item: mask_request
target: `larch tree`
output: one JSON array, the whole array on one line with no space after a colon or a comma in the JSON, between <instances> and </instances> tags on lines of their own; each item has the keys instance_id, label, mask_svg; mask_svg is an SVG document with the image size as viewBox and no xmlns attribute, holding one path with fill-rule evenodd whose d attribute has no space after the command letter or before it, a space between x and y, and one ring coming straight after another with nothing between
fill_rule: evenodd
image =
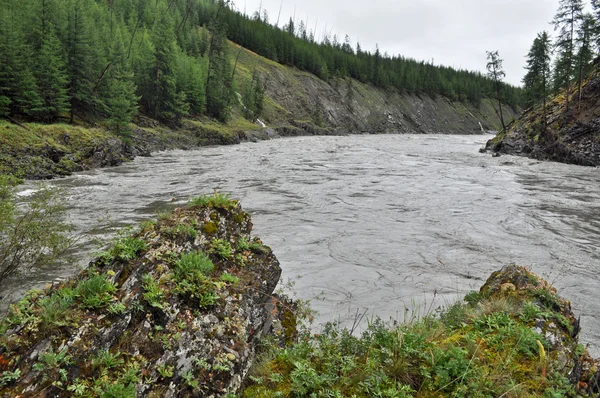
<instances>
[{"instance_id":1,"label":"larch tree","mask_svg":"<svg viewBox=\"0 0 600 398\"><path fill-rule=\"evenodd\" d=\"M495 92L498 104L498 110L497 112L501 122L503 130L506 130L506 127L503 115L502 102L502 84L503 80L506 75L503 69L503 60L499 56L499 51L487 51L487 57L488 61L487 66L488 74L489 78L493 80L495 88Z\"/></svg>"},{"instance_id":2,"label":"larch tree","mask_svg":"<svg viewBox=\"0 0 600 398\"><path fill-rule=\"evenodd\" d=\"M557 65L565 70L562 75L564 78L564 88L566 92L565 96L566 100L566 107L568 112L570 106L569 99L571 92L571 83L574 66L574 58L575 32L583 17L583 0L560 0L557 12L552 22L554 29L558 31L558 36L555 43L555 47L559 52L559 57L563 59Z\"/></svg>"},{"instance_id":3,"label":"larch tree","mask_svg":"<svg viewBox=\"0 0 600 398\"><path fill-rule=\"evenodd\" d=\"M577 51L575 64L576 68L576 72L575 76L578 83L578 97L579 103L581 106L582 89L583 81L591 70L591 65L594 55L594 51L593 47L596 41L596 37L598 36L598 26L596 20L592 14L587 13L582 15L582 20L577 30L576 44L578 49Z\"/></svg>"}]
</instances>

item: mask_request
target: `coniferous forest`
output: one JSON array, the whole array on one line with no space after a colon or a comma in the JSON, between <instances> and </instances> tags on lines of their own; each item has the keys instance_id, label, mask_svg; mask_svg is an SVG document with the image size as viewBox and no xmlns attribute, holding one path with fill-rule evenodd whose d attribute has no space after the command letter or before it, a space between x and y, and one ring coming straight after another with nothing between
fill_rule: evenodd
<instances>
[{"instance_id":1,"label":"coniferous forest","mask_svg":"<svg viewBox=\"0 0 600 398\"><path fill-rule=\"evenodd\" d=\"M280 28L269 24L266 14L249 17L232 10L227 0L0 0L0 98L0 117L26 121L51 122L80 120L91 122L102 120L115 132L125 134L136 112L173 125L186 116L208 116L225 122L229 119L235 91L244 91L234 83L236 54L230 50L228 39L248 49L273 60L311 73L326 81L332 78L352 78L387 90L447 97L453 100L478 104L481 99L493 95L495 88L492 81L480 73L442 67L402 57L361 50L360 45L352 46L348 37L342 43L336 37L317 40L301 21L296 28L293 21ZM503 100L507 104L517 108L520 98L520 89L503 84ZM259 77L255 76L245 85L258 91L262 90ZM243 113L254 118L261 110L251 109ZM254 97L251 91L245 98Z\"/></svg>"}]
</instances>

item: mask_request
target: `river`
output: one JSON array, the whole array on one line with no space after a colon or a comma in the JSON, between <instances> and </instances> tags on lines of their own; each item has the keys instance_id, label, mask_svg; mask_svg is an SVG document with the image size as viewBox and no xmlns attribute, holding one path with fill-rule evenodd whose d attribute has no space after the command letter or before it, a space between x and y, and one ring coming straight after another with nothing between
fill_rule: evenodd
<instances>
[{"instance_id":1,"label":"river","mask_svg":"<svg viewBox=\"0 0 600 398\"><path fill-rule=\"evenodd\" d=\"M86 259L95 248L88 236L104 238L118 227L144 220L200 194L212 193L214 188L242 201L243 207L253 215L254 233L273 249L282 266L284 281L291 281L297 297L311 301L311 306L320 313L315 322L338 320L350 326L358 312L402 321L409 314L423 314L458 300L471 290L477 290L492 272L511 262L523 265L551 281L571 303L583 322L582 342L591 344L592 355L600 356L600 287L597 279L600 262L600 170L513 157L494 158L477 152L490 136L405 135L312 137L281 139L223 147L209 147L191 151L163 152L119 167L82 173L48 183L67 189L70 219L81 233L88 233L78 254ZM72 274L75 267L44 271L8 281L1 287L5 302L19 296L24 288L36 287ZM30 182L21 188L23 198L36 187Z\"/></svg>"}]
</instances>

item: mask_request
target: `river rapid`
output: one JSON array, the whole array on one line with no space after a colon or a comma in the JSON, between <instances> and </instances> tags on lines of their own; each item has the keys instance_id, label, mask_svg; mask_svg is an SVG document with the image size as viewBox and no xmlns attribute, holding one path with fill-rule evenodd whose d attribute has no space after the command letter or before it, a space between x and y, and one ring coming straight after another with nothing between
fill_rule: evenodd
<instances>
[{"instance_id":1,"label":"river rapid","mask_svg":"<svg viewBox=\"0 0 600 398\"><path fill-rule=\"evenodd\" d=\"M106 238L119 227L140 222L200 194L210 194L215 189L240 200L253 217L254 233L273 249L282 266L284 281L291 281L297 297L311 301L311 307L320 312L316 324L334 319L351 326L358 312L401 321L411 316L427 313L462 298L469 291L478 289L492 272L511 262L524 265L554 283L563 297L569 299L582 321L582 343L590 343L592 355L600 356L600 170L507 156L495 158L477 152L490 136L388 135L380 136L308 137L281 139L238 145L159 153L150 158L140 158L121 167L86 172L48 183L67 190L70 220L85 235L78 251L82 265L96 248L90 237ZM44 271L12 279L0 287L5 302L16 299L27 288L37 287L73 275L75 266ZM37 187L30 182L20 189L23 200Z\"/></svg>"}]
</instances>

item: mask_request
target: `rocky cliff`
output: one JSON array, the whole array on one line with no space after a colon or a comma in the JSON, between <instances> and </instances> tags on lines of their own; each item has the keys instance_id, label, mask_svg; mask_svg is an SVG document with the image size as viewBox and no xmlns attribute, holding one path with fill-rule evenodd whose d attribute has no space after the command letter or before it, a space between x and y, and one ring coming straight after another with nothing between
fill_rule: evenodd
<instances>
[{"instance_id":1,"label":"rocky cliff","mask_svg":"<svg viewBox=\"0 0 600 398\"><path fill-rule=\"evenodd\" d=\"M544 130L544 116L542 103L528 110L517 120L508 127L506 132L502 132L496 137L487 143L486 148L494 152L529 157L542 160L547 160L586 166L600 166L600 65L583 85L580 98L576 89L569 95L570 105L568 112L566 106L566 93L562 92L550 100L547 105L547 128Z\"/></svg>"}]
</instances>

